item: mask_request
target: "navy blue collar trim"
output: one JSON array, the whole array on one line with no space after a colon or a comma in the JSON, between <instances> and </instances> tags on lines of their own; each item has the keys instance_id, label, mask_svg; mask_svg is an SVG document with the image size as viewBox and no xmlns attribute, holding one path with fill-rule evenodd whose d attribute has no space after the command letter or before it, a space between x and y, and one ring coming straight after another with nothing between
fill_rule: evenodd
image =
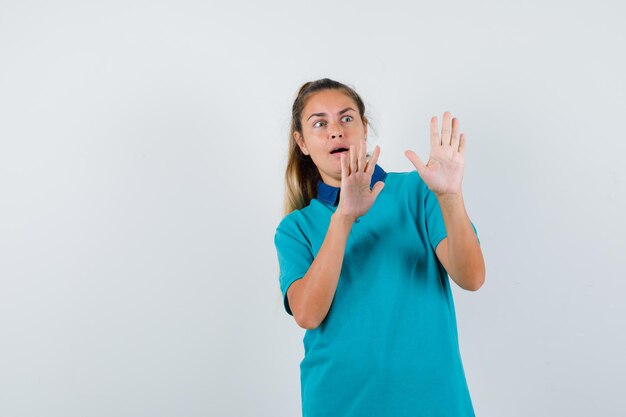
<instances>
[{"instance_id":1,"label":"navy blue collar trim","mask_svg":"<svg viewBox=\"0 0 626 417\"><path fill-rule=\"evenodd\" d=\"M338 205L340 188L329 185L320 180L319 179L317 187L317 199L329 205L335 206ZM377 164L376 165L371 179L370 190L376 182L381 181L385 181L387 174L387 172L383 170L384 169Z\"/></svg>"}]
</instances>

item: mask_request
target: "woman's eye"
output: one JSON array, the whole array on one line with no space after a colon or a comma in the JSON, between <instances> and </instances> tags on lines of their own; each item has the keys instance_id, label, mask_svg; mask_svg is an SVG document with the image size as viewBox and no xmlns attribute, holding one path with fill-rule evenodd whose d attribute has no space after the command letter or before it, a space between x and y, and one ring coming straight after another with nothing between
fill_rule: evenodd
<instances>
[{"instance_id":1,"label":"woman's eye","mask_svg":"<svg viewBox=\"0 0 626 417\"><path fill-rule=\"evenodd\" d=\"M326 123L323 121L319 121L317 122L312 126L315 127L320 127L319 125L322 123Z\"/></svg>"},{"instance_id":2,"label":"woman's eye","mask_svg":"<svg viewBox=\"0 0 626 417\"><path fill-rule=\"evenodd\" d=\"M349 115L345 116L341 119L344 120L346 118L350 119L347 121L351 121L353 120L352 116L347 116Z\"/></svg>"}]
</instances>

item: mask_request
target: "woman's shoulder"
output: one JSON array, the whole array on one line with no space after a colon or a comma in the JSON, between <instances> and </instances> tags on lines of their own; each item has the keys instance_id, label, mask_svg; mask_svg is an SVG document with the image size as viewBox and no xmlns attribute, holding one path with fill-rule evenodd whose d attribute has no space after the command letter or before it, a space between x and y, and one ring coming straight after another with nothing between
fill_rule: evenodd
<instances>
[{"instance_id":1,"label":"woman's shoulder","mask_svg":"<svg viewBox=\"0 0 626 417\"><path fill-rule=\"evenodd\" d=\"M293 211L285 215L280 221L277 228L296 228L300 229L305 222L311 211L315 209L316 201L315 199L312 199L310 203L306 206L302 208L293 210Z\"/></svg>"},{"instance_id":2,"label":"woman's shoulder","mask_svg":"<svg viewBox=\"0 0 626 417\"><path fill-rule=\"evenodd\" d=\"M305 244L309 244L311 236L319 231L319 224L320 212L314 212L316 205L321 205L322 203L312 201L309 205L300 209L293 210L282 218L275 229L274 238L277 245L281 242L285 242L284 238L288 236L288 242L294 239Z\"/></svg>"},{"instance_id":3,"label":"woman's shoulder","mask_svg":"<svg viewBox=\"0 0 626 417\"><path fill-rule=\"evenodd\" d=\"M293 211L282 217L277 226L277 229L282 228L287 228L292 227L298 223L302 216L301 209L297 209Z\"/></svg>"}]
</instances>

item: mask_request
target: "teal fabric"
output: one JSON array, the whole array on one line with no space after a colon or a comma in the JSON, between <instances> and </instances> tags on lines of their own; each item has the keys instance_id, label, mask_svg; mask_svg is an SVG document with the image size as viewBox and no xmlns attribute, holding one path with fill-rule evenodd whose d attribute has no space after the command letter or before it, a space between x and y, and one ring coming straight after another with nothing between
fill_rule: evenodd
<instances>
[{"instance_id":1,"label":"teal fabric","mask_svg":"<svg viewBox=\"0 0 626 417\"><path fill-rule=\"evenodd\" d=\"M450 286L451 282L435 253L435 248L447 234L438 201L416 171L387 173L376 165L377 179L385 180L385 187L369 211L353 225L347 241L340 277L331 308L322 323L315 330L306 330L304 336L304 357L300 363L302 411L303 417L436 417L465 417L474 415L459 348L454 304ZM307 206L284 217L276 229L274 238L280 270L279 283L286 312L292 315L286 294L290 284L304 276L323 243L332 213L336 210L337 200L315 198ZM329 185L323 184L324 195L328 197Z\"/></svg>"}]
</instances>

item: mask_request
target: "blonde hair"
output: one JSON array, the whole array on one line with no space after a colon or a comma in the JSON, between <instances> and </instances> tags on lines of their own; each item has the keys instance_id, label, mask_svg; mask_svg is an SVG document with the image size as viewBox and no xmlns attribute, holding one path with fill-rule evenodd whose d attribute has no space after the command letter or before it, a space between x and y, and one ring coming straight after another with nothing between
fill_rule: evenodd
<instances>
[{"instance_id":1,"label":"blonde hair","mask_svg":"<svg viewBox=\"0 0 626 417\"><path fill-rule=\"evenodd\" d=\"M342 83L326 78L317 80L306 82L300 88L292 106L291 125L289 135L287 164L284 179L285 193L283 207L283 216L308 205L312 199L316 197L317 191L317 183L321 179L319 171L310 156L303 154L294 137L295 131L302 135L302 126L301 119L304 108L310 96L322 90L340 90L354 100L362 121L366 120L364 102L354 89Z\"/></svg>"}]
</instances>

